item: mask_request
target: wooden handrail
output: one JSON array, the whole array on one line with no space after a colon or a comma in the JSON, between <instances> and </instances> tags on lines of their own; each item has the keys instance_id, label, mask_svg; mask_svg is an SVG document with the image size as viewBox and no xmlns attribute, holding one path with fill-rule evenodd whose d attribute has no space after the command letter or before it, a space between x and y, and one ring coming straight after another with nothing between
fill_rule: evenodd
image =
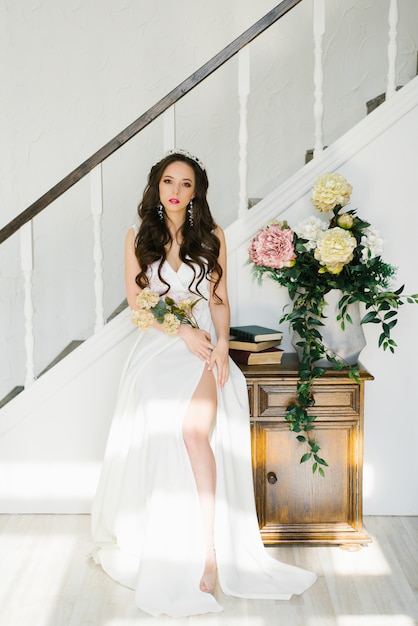
<instances>
[{"instance_id":1,"label":"wooden handrail","mask_svg":"<svg viewBox=\"0 0 418 626\"><path fill-rule=\"evenodd\" d=\"M225 63L295 6L303 0L284 0L232 42L155 104L137 119L58 183L0 230L0 244L12 235L91 171L95 167L106 159L142 130Z\"/></svg>"}]
</instances>

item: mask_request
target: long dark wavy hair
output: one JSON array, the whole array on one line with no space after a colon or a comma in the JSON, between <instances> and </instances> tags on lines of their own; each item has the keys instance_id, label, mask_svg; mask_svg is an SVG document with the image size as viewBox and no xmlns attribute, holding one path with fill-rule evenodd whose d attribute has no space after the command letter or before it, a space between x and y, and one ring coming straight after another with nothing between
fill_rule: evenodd
<instances>
[{"instance_id":1,"label":"long dark wavy hair","mask_svg":"<svg viewBox=\"0 0 418 626\"><path fill-rule=\"evenodd\" d=\"M173 241L165 219L161 220L158 214L157 208L160 203L159 192L159 184L166 167L174 162L181 161L186 163L193 169L195 177L195 195L193 199L193 226L186 218L180 229L181 243L179 252L181 261L193 269L194 277L189 286L190 290L202 297L199 286L206 277L213 282L215 302L222 303L221 299L216 293L222 274L222 269L218 261L220 242L214 231L217 226L212 216L207 200L208 180L206 172L197 162L181 153L173 153L163 158L152 167L148 177L148 181L141 201L138 207L138 213L140 220L140 228L135 240L135 251L141 270L136 277L136 282L142 290L149 285L147 270L152 263L159 260L158 275L163 284L167 285L166 293L170 290L170 285L161 275L161 269L166 259L166 247ZM197 277L195 290L192 290L192 284Z\"/></svg>"}]
</instances>

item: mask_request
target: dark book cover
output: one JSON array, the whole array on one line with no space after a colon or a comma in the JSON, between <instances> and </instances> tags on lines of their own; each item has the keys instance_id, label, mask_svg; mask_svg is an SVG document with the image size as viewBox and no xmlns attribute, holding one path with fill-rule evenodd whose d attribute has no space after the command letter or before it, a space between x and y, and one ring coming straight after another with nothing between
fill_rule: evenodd
<instances>
[{"instance_id":1,"label":"dark book cover","mask_svg":"<svg viewBox=\"0 0 418 626\"><path fill-rule=\"evenodd\" d=\"M246 325L244 326L235 326L230 328L230 333L233 338L244 341L250 341L254 342L275 340L282 338L282 332L278 330L258 325Z\"/></svg>"},{"instance_id":2,"label":"dark book cover","mask_svg":"<svg viewBox=\"0 0 418 626\"><path fill-rule=\"evenodd\" d=\"M242 350L230 349L229 353L232 359L236 363L248 365L265 364L280 363L284 350L274 347L257 352L254 352Z\"/></svg>"}]
</instances>

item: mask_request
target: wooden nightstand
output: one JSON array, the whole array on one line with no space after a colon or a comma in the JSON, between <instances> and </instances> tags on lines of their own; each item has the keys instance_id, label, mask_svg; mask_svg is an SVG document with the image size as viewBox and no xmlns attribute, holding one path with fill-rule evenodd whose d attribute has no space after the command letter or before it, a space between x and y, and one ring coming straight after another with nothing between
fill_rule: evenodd
<instances>
[{"instance_id":1,"label":"wooden nightstand","mask_svg":"<svg viewBox=\"0 0 418 626\"><path fill-rule=\"evenodd\" d=\"M314 433L321 447L320 455L328 462L324 477L312 473L310 462L300 464L300 457L306 449L296 439L284 417L287 404L295 396L298 377L298 360L296 354L285 353L281 365L239 366L246 378L250 402L253 468L256 504L261 536L265 544L298 543L345 545L354 548L371 541L363 527L362 512L363 421L364 409L364 382L374 378L367 370L360 369L361 383L357 384L349 379L344 372L330 370L314 384L315 405L311 410L317 417Z\"/></svg>"}]
</instances>

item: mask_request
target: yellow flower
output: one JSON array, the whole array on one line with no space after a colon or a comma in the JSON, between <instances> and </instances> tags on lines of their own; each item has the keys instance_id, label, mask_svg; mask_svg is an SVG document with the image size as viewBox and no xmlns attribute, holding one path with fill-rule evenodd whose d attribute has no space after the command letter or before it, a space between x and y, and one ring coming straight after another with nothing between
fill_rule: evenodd
<instances>
[{"instance_id":1,"label":"yellow flower","mask_svg":"<svg viewBox=\"0 0 418 626\"><path fill-rule=\"evenodd\" d=\"M187 297L185 298L184 298L178 302L178 308L184 311L186 311L190 310L192 305L194 301L192 298L188 297Z\"/></svg>"},{"instance_id":2,"label":"yellow flower","mask_svg":"<svg viewBox=\"0 0 418 626\"><path fill-rule=\"evenodd\" d=\"M314 256L324 268L321 273L327 271L332 274L338 274L342 271L343 267L353 259L353 252L357 244L356 239L347 231L339 227L335 227L320 234L317 241L317 246L314 252Z\"/></svg>"},{"instance_id":3,"label":"yellow flower","mask_svg":"<svg viewBox=\"0 0 418 626\"><path fill-rule=\"evenodd\" d=\"M136 302L141 309L150 309L156 306L160 298L158 294L152 291L148 287L143 289L136 299Z\"/></svg>"},{"instance_id":4,"label":"yellow flower","mask_svg":"<svg viewBox=\"0 0 418 626\"><path fill-rule=\"evenodd\" d=\"M336 205L344 206L349 202L352 190L352 187L342 175L334 173L327 173L320 176L315 180L312 193L312 202L315 208L322 212L331 212Z\"/></svg>"},{"instance_id":5,"label":"yellow flower","mask_svg":"<svg viewBox=\"0 0 418 626\"><path fill-rule=\"evenodd\" d=\"M349 213L342 213L342 214L338 216L337 221L338 226L342 228L347 230L351 229L354 223L354 219L352 215Z\"/></svg>"},{"instance_id":6,"label":"yellow flower","mask_svg":"<svg viewBox=\"0 0 418 626\"><path fill-rule=\"evenodd\" d=\"M142 310L131 310L131 321L136 325L142 330L144 331L148 330L153 323L154 317L152 313L148 310L140 309Z\"/></svg>"},{"instance_id":7,"label":"yellow flower","mask_svg":"<svg viewBox=\"0 0 418 626\"><path fill-rule=\"evenodd\" d=\"M176 335L177 333L178 328L180 325L180 321L175 315L171 313L167 313L164 317L164 319L162 323L163 329L163 331L169 335Z\"/></svg>"}]
</instances>

